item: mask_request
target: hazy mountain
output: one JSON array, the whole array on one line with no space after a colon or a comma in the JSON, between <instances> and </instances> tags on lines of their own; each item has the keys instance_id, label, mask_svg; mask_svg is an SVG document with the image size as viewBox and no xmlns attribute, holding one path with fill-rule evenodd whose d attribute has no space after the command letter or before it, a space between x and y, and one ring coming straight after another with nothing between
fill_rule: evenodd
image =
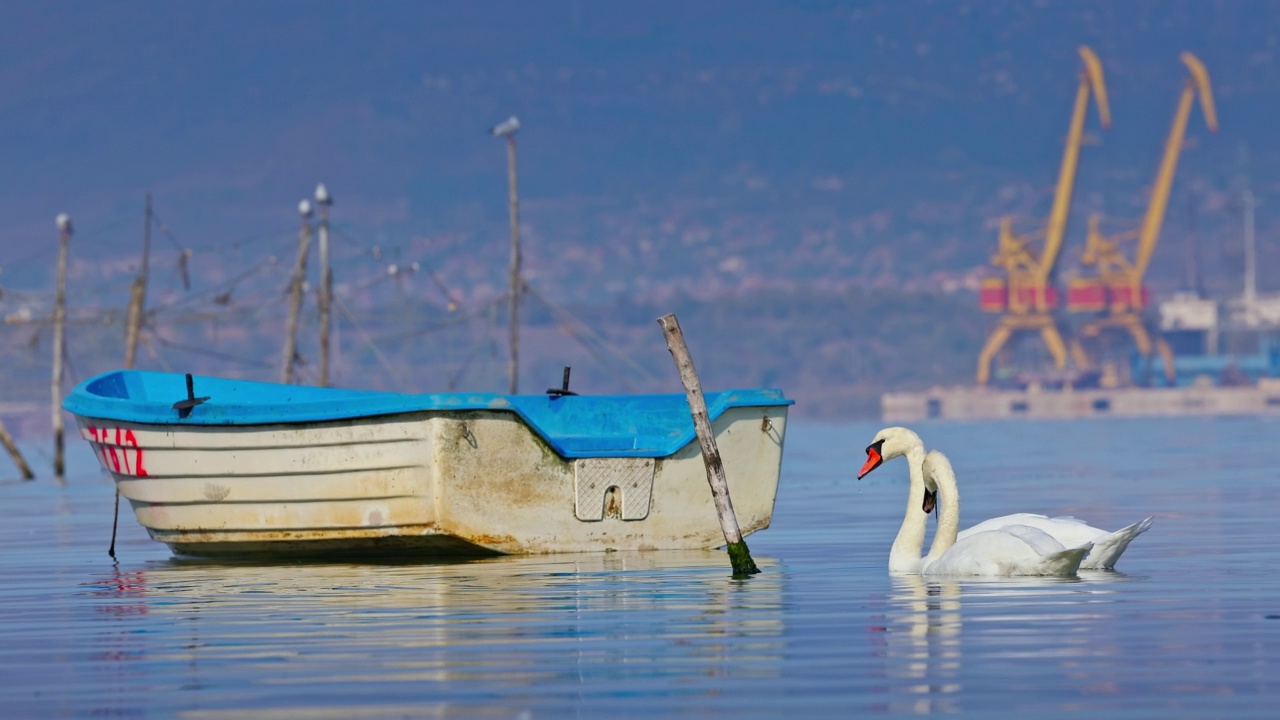
<instances>
[{"instance_id":1,"label":"hazy mountain","mask_svg":"<svg viewBox=\"0 0 1280 720\"><path fill-rule=\"evenodd\" d=\"M441 305L444 288L469 309L503 293L506 253L505 150L486 128L518 114L522 221L529 284L552 301L574 307L609 307L817 291L842 296L851 288L953 290L984 265L995 243L994 220L1005 212L1040 218L1048 207L1079 68L1076 46L1090 44L1104 61L1116 127L1104 134L1092 113L1087 127L1100 143L1084 148L1065 266L1080 252L1085 213L1138 217L1185 74L1177 54L1193 50L1212 72L1222 131L1211 137L1194 115L1152 281L1168 290L1179 283L1187 232L1195 231L1214 288L1235 287L1238 250L1234 193L1242 145L1248 145L1264 267L1280 258L1269 208L1280 184L1271 120L1280 102L1280 5L1267 2L717 2L334 3L330 2L9 4L0 40L0 308L39 317L47 308L55 250L54 214L70 211L75 220L72 302L89 315L124 303L140 243L142 195L152 191L164 231L156 233L156 297L212 315L251 301L277 308L296 229L295 204L321 180L334 192L338 279L351 304L372 312L406 294ZM185 301L176 261L181 248L192 248L192 290ZM221 342L240 355L266 356L249 339L238 349L223 324Z\"/></svg>"}]
</instances>

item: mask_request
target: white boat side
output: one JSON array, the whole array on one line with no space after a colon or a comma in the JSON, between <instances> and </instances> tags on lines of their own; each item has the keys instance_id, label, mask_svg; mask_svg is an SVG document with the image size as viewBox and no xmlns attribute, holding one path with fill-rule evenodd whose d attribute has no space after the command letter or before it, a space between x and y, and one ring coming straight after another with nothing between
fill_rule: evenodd
<instances>
[{"instance_id":1,"label":"white boat side","mask_svg":"<svg viewBox=\"0 0 1280 720\"><path fill-rule=\"evenodd\" d=\"M664 457L562 457L512 411L466 410L417 412L366 418L251 426L151 424L77 417L82 433L150 536L179 554L213 556L372 549L434 554L487 552L525 553L708 548L724 545L697 440ZM780 472L788 407L730 407L712 422L739 524L745 535L770 525Z\"/></svg>"}]
</instances>

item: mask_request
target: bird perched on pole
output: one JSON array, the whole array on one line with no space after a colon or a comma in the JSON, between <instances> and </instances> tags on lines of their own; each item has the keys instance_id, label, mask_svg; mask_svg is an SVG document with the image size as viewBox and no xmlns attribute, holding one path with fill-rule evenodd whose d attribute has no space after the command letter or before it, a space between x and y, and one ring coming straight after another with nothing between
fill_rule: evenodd
<instances>
[{"instance_id":1,"label":"bird perched on pole","mask_svg":"<svg viewBox=\"0 0 1280 720\"><path fill-rule=\"evenodd\" d=\"M490 131L492 135L497 136L504 137L512 135L516 133L521 126L517 117L513 115L503 122L493 127Z\"/></svg>"}]
</instances>

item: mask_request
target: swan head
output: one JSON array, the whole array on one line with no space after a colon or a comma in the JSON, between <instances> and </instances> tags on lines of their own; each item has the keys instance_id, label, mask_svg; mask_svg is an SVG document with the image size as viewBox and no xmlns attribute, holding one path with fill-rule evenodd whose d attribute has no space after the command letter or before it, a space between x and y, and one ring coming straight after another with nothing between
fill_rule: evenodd
<instances>
[{"instance_id":1,"label":"swan head","mask_svg":"<svg viewBox=\"0 0 1280 720\"><path fill-rule=\"evenodd\" d=\"M887 460L913 453L924 454L924 443L916 433L905 427L889 427L881 430L877 433L872 442L866 449L867 459L857 476L860 480Z\"/></svg>"},{"instance_id":2,"label":"swan head","mask_svg":"<svg viewBox=\"0 0 1280 720\"><path fill-rule=\"evenodd\" d=\"M948 458L938 450L931 450L925 457L922 466L922 471L925 487L925 497L923 509L926 514L931 512L936 507L937 495L939 491L938 480L942 479L954 491L956 480L953 468Z\"/></svg>"},{"instance_id":3,"label":"swan head","mask_svg":"<svg viewBox=\"0 0 1280 720\"><path fill-rule=\"evenodd\" d=\"M938 450L931 450L925 457L922 468L926 491L936 493L938 489L938 478L944 479L950 484L954 484L956 479L952 466L948 458Z\"/></svg>"}]
</instances>

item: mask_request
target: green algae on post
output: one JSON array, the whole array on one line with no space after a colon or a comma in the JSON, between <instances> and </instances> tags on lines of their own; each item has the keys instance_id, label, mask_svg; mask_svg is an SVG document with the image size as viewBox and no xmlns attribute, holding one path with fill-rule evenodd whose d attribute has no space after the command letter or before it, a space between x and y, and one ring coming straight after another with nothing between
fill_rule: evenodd
<instances>
[{"instance_id":1,"label":"green algae on post","mask_svg":"<svg viewBox=\"0 0 1280 720\"><path fill-rule=\"evenodd\" d=\"M761 573L751 557L745 539L740 541L728 544L727 549L733 571L733 577L738 578L747 577L752 574Z\"/></svg>"}]
</instances>

